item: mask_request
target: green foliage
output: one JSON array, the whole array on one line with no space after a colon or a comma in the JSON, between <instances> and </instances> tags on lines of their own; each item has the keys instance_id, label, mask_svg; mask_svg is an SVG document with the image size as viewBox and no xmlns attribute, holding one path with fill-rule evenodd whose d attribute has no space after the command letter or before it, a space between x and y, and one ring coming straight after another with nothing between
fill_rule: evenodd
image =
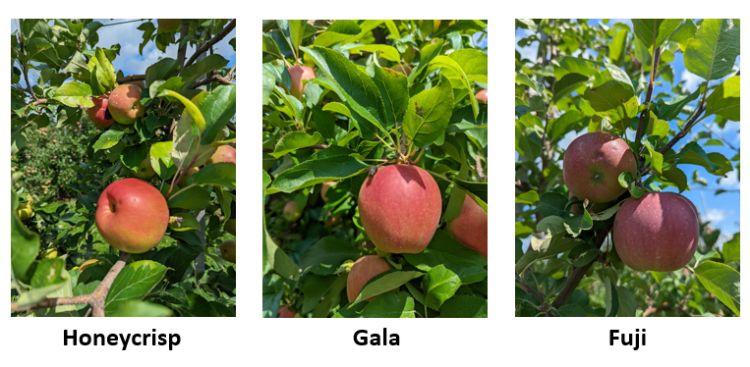
<instances>
[{"instance_id":1,"label":"green foliage","mask_svg":"<svg viewBox=\"0 0 750 367\"><path fill-rule=\"evenodd\" d=\"M104 307L106 316L233 316L235 312L235 265L222 259L218 245L235 236L224 231L225 222L235 218L236 172L234 164L206 162L218 146L236 143L234 70L220 54L188 55L180 60L165 57L137 74L126 76L113 65L120 55L120 45L99 48L97 30L108 25L90 20L19 20L12 38L11 123L13 196L21 199L13 213L12 252L13 271L11 300L18 316L81 316L91 314L93 306L85 304L62 304L51 308L33 307L46 299L90 295L119 258L97 231L94 215L99 194L109 183L125 177L140 177L161 191L170 205L170 225L164 238L154 250L132 257L112 282ZM94 97L105 96L119 84L130 82L140 84L145 115L130 125L115 124L98 131L86 115ZM183 20L177 30L157 30L151 20L139 21L143 37L140 51L151 42L162 51L168 46L200 48L224 29L234 29L233 20Z\"/></svg>"},{"instance_id":2,"label":"green foliage","mask_svg":"<svg viewBox=\"0 0 750 367\"><path fill-rule=\"evenodd\" d=\"M612 243L611 227L622 200L629 196L639 197L650 191L686 191L708 185L696 170L690 178L684 171L690 166L701 167L717 182L731 173L739 175L739 150L713 129L700 129L710 117L719 129L739 121L739 20L634 19L632 23L580 20L517 20L516 25L517 47L535 50L534 56L516 52L516 216L515 231L516 253L516 316L679 316L702 315L739 316L739 233L723 234L708 222L701 223L701 240L695 257L685 268L671 273L640 272L630 269L619 259ZM562 175L563 142L583 132L605 131L625 138L639 159L639 175L621 174L618 181L628 192L610 204L594 204L569 196ZM682 54L685 69L707 80L689 91L675 76L676 54ZM716 145L726 149L715 152Z\"/></svg>"},{"instance_id":3,"label":"green foliage","mask_svg":"<svg viewBox=\"0 0 750 367\"><path fill-rule=\"evenodd\" d=\"M477 102L474 94L487 86L486 22L480 21L268 21L264 23L263 64L264 302L264 317L276 317L280 306L287 306L303 317L487 317L487 260L461 245L443 229L445 218L426 250L418 254L382 254L395 269L370 281L351 305L346 298L346 279L353 260L376 252L362 226L356 202L362 182L382 164L411 162L429 171L441 187L445 214L451 197L471 193L486 211L487 187L487 107ZM294 97L289 66L302 63L314 68L316 77L306 81L301 98ZM281 212L289 201L302 208L301 218L285 219ZM322 195L323 184L336 183Z\"/></svg>"}]
</instances>

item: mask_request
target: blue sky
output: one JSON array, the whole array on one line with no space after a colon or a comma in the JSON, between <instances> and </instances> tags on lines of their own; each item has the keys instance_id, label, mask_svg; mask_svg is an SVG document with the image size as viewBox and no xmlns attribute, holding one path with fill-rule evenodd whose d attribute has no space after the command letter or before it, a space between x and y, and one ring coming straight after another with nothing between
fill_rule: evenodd
<instances>
[{"instance_id":1,"label":"blue sky","mask_svg":"<svg viewBox=\"0 0 750 367\"><path fill-rule=\"evenodd\" d=\"M723 234L718 243L722 243L734 233L739 231L740 198L739 193L739 183L736 171L732 171L724 178L719 179L709 174L701 167L690 165L679 166L686 173L691 190L682 193L687 197L698 207L703 221L709 221L713 227L721 229ZM711 130L728 142L736 147L740 147L739 123L735 122L727 123L724 129L720 129L711 115L694 127L689 136L679 142L675 148L679 150L683 145L690 141L689 138L701 131ZM670 63L674 70L675 82L685 81L683 90L694 91L703 80L685 69L682 53L676 53L675 60ZM526 58L535 59L538 44L534 43L530 47L520 48L516 43L516 49ZM705 146L706 152L720 152L730 159L734 156L734 151L727 147ZM661 92L668 93L672 86L658 78L654 96ZM560 143L561 148L565 149L570 142L581 133L572 132L565 136ZM708 181L708 186L704 187L692 182L693 172L698 172L699 176ZM608 22L609 27L618 22L627 24L631 29L632 35L632 23L628 20L612 20ZM525 30L516 30L516 42L529 32ZM718 195L714 195L715 190L721 188L734 191ZM634 131L628 131L628 136L631 140L635 137ZM588 24L599 24L600 20L591 20ZM736 62L736 68L739 68L739 57ZM677 122L672 122L674 130Z\"/></svg>"},{"instance_id":2,"label":"blue sky","mask_svg":"<svg viewBox=\"0 0 750 367\"><path fill-rule=\"evenodd\" d=\"M136 29L143 21L128 22L122 19L98 19L104 26L99 29L99 42L96 46L105 47L120 43L121 48L120 53L113 63L117 70L122 70L125 75L145 73L147 67L165 57L177 58L177 44L171 45L163 52L159 51L152 41L144 47L142 55L137 51L142 40L142 31ZM214 51L229 60L229 67L235 66L236 54L228 42L237 35L235 28L228 36L214 46ZM187 51L188 58L194 52L195 48L191 46ZM30 75L33 84L38 74L32 71ZM17 23L12 21L12 31L15 31Z\"/></svg>"}]
</instances>

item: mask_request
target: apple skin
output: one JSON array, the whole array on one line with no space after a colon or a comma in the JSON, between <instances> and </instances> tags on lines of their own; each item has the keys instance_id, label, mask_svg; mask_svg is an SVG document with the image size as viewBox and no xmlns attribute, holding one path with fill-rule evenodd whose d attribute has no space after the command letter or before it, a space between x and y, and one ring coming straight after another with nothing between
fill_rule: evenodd
<instances>
[{"instance_id":1,"label":"apple skin","mask_svg":"<svg viewBox=\"0 0 750 367\"><path fill-rule=\"evenodd\" d=\"M478 91L475 96L476 100L480 103L487 104L488 102L488 94L486 89L481 89L483 90Z\"/></svg>"},{"instance_id":2,"label":"apple skin","mask_svg":"<svg viewBox=\"0 0 750 367\"><path fill-rule=\"evenodd\" d=\"M110 92L108 109L113 119L119 123L125 125L129 125L134 123L136 119L140 118L144 113L144 108L140 102L142 94L141 87L135 84L130 83L120 85Z\"/></svg>"},{"instance_id":3,"label":"apple skin","mask_svg":"<svg viewBox=\"0 0 750 367\"><path fill-rule=\"evenodd\" d=\"M96 127L100 129L105 129L112 125L114 121L108 110L109 101L107 97L103 96L99 96L92 99L94 106L88 109L87 113L89 117Z\"/></svg>"},{"instance_id":4,"label":"apple skin","mask_svg":"<svg viewBox=\"0 0 750 367\"><path fill-rule=\"evenodd\" d=\"M208 160L209 163L229 163L236 164L236 149L230 145L220 145Z\"/></svg>"},{"instance_id":5,"label":"apple skin","mask_svg":"<svg viewBox=\"0 0 750 367\"><path fill-rule=\"evenodd\" d=\"M571 142L564 154L563 165L563 171L564 181L570 192L579 199L587 199L594 203L605 203L614 200L626 191L618 182L618 176L623 172L630 172L635 176L637 168L636 159L628 145L623 139L611 134L600 132L583 134Z\"/></svg>"},{"instance_id":6,"label":"apple skin","mask_svg":"<svg viewBox=\"0 0 750 367\"><path fill-rule=\"evenodd\" d=\"M291 222L295 222L300 218L302 214L302 210L296 202L292 200L286 203L283 209L282 215L287 221Z\"/></svg>"},{"instance_id":7,"label":"apple skin","mask_svg":"<svg viewBox=\"0 0 750 367\"><path fill-rule=\"evenodd\" d=\"M281 318L294 318L297 314L287 306L285 305L278 308L278 317Z\"/></svg>"},{"instance_id":8,"label":"apple skin","mask_svg":"<svg viewBox=\"0 0 750 367\"><path fill-rule=\"evenodd\" d=\"M96 225L103 238L113 247L121 251L136 254L147 252L158 244L165 234L169 221L169 211L166 200L159 190L147 182L133 178L126 178L114 182L105 188L98 199L96 214Z\"/></svg>"},{"instance_id":9,"label":"apple skin","mask_svg":"<svg viewBox=\"0 0 750 367\"><path fill-rule=\"evenodd\" d=\"M220 246L220 251L223 258L227 261L234 263L236 263L236 240L228 240L223 242Z\"/></svg>"},{"instance_id":10,"label":"apple skin","mask_svg":"<svg viewBox=\"0 0 750 367\"><path fill-rule=\"evenodd\" d=\"M488 252L488 239L487 235L488 231L488 215L476 202L471 196L466 195L463 202L462 208L458 216L451 220L447 225L447 229L453 236L457 240L465 246L486 257Z\"/></svg>"},{"instance_id":11,"label":"apple skin","mask_svg":"<svg viewBox=\"0 0 750 367\"><path fill-rule=\"evenodd\" d=\"M692 258L696 250L699 240L699 230L700 226L696 208L688 199L676 193L661 192L659 193L648 193L639 199L631 198L627 199L619 209L615 217L613 228L613 238L616 251L623 262L634 270L667 272L677 270L686 265Z\"/></svg>"},{"instance_id":12,"label":"apple skin","mask_svg":"<svg viewBox=\"0 0 750 367\"><path fill-rule=\"evenodd\" d=\"M353 302L358 296L363 288L370 280L379 275L390 270L390 265L382 258L376 255L368 255L362 257L355 261L347 277L347 296L349 303Z\"/></svg>"},{"instance_id":13,"label":"apple skin","mask_svg":"<svg viewBox=\"0 0 750 367\"><path fill-rule=\"evenodd\" d=\"M404 165L381 166L375 174L366 178L359 192L358 202L361 220L366 233L378 249L390 253L419 253L428 245L436 230L440 220L442 209L442 196L439 188L433 177L426 171L416 166Z\"/></svg>"},{"instance_id":14,"label":"apple skin","mask_svg":"<svg viewBox=\"0 0 750 367\"><path fill-rule=\"evenodd\" d=\"M308 66L304 65L295 65L288 68L288 72L290 76L291 80L291 91L292 95L299 99L301 98L304 92L305 84L306 81L315 78L316 76L314 69Z\"/></svg>"}]
</instances>

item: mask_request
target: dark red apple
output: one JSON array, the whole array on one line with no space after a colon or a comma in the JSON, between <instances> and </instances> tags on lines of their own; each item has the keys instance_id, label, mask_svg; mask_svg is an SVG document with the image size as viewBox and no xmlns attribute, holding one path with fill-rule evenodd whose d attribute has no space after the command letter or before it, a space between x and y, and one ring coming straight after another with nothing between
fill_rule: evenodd
<instances>
[{"instance_id":1,"label":"dark red apple","mask_svg":"<svg viewBox=\"0 0 750 367\"><path fill-rule=\"evenodd\" d=\"M297 315L296 314L290 307L285 305L278 308L278 317L281 318L293 318Z\"/></svg>"},{"instance_id":2,"label":"dark red apple","mask_svg":"<svg viewBox=\"0 0 750 367\"><path fill-rule=\"evenodd\" d=\"M137 254L146 252L154 247L160 242L166 231L169 221L169 211L166 200L159 190L147 182L133 178L127 178L116 181L105 188L98 200L96 214L96 225L103 238L113 247L125 252Z\"/></svg>"},{"instance_id":3,"label":"dark red apple","mask_svg":"<svg viewBox=\"0 0 750 367\"><path fill-rule=\"evenodd\" d=\"M487 214L476 202L471 196L466 195L459 215L453 219L447 224L447 228L454 238L467 247L475 251L483 256L487 257L488 227L488 218Z\"/></svg>"},{"instance_id":4,"label":"dark red apple","mask_svg":"<svg viewBox=\"0 0 750 367\"><path fill-rule=\"evenodd\" d=\"M697 212L694 206L687 198L675 193L662 192L660 193L648 193L639 199L631 198L627 199L619 209L616 215L613 228L613 238L616 251L624 263L635 270L644 271L660 271L665 272L677 270L686 265L692 258L696 250L699 239L699 222Z\"/></svg>"},{"instance_id":5,"label":"dark red apple","mask_svg":"<svg viewBox=\"0 0 750 367\"><path fill-rule=\"evenodd\" d=\"M108 109L113 119L121 124L128 125L132 124L144 114L144 108L140 102L142 94L141 87L135 84L130 83L120 85L110 92Z\"/></svg>"},{"instance_id":6,"label":"dark red apple","mask_svg":"<svg viewBox=\"0 0 750 367\"><path fill-rule=\"evenodd\" d=\"M354 301L358 296L363 288L370 280L379 275L390 270L390 265L382 258L376 255L368 255L362 257L355 261L347 277L347 296L350 303Z\"/></svg>"},{"instance_id":7,"label":"dark red apple","mask_svg":"<svg viewBox=\"0 0 750 367\"><path fill-rule=\"evenodd\" d=\"M287 69L289 73L291 80L291 91L292 95L299 99L301 98L304 92L305 84L306 81L315 78L315 73L314 69L308 66L304 65L295 65Z\"/></svg>"},{"instance_id":8,"label":"dark red apple","mask_svg":"<svg viewBox=\"0 0 750 367\"><path fill-rule=\"evenodd\" d=\"M419 253L428 245L438 226L442 209L442 199L440 189L431 175L426 171L418 167L409 165L390 165L380 167L375 174L366 178L360 189L358 201L361 220L367 235L379 250L391 253Z\"/></svg>"},{"instance_id":9,"label":"dark red apple","mask_svg":"<svg viewBox=\"0 0 750 367\"><path fill-rule=\"evenodd\" d=\"M564 154L563 165L563 171L564 181L570 192L579 199L587 199L594 203L603 203L613 201L626 191L618 183L618 176L623 172L629 172L635 175L637 168L636 160L626 141L612 134L600 132L583 134L571 142Z\"/></svg>"},{"instance_id":10,"label":"dark red apple","mask_svg":"<svg viewBox=\"0 0 750 367\"><path fill-rule=\"evenodd\" d=\"M89 117L96 127L100 129L105 129L112 125L113 121L112 117L108 111L109 99L105 96L100 96L92 99L94 106L88 109L87 113Z\"/></svg>"}]
</instances>

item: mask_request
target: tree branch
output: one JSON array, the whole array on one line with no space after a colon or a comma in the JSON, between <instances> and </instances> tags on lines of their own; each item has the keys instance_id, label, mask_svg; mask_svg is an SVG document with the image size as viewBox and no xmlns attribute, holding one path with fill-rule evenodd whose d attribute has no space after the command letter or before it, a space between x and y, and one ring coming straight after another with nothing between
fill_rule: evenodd
<instances>
[{"instance_id":1,"label":"tree branch","mask_svg":"<svg viewBox=\"0 0 750 367\"><path fill-rule=\"evenodd\" d=\"M671 149L680 139L684 138L693 126L696 125L703 112L705 112L705 101L707 93L706 91L698 106L694 112L688 120L678 134L675 135L665 146L660 149L660 153L665 153Z\"/></svg>"},{"instance_id":2,"label":"tree branch","mask_svg":"<svg viewBox=\"0 0 750 367\"><path fill-rule=\"evenodd\" d=\"M226 77L222 76L218 74L215 73L210 76L200 81L194 83L191 87L193 89L197 88L204 85L209 84L213 82L217 82L224 85L231 85L232 81Z\"/></svg>"},{"instance_id":3,"label":"tree branch","mask_svg":"<svg viewBox=\"0 0 750 367\"><path fill-rule=\"evenodd\" d=\"M186 56L187 44L187 38L185 38L189 30L189 27L187 22L183 20L180 25L180 44L178 48L177 61L178 65L183 65Z\"/></svg>"},{"instance_id":4,"label":"tree branch","mask_svg":"<svg viewBox=\"0 0 750 367\"><path fill-rule=\"evenodd\" d=\"M595 262L599 260L598 256L590 262L579 268L575 268L568 279L564 288L555 299L552 304L553 308L558 308L564 304L579 284L585 275ZM595 232L594 241L597 248L600 248L611 228L611 226L607 226L607 228L603 228Z\"/></svg>"},{"instance_id":5,"label":"tree branch","mask_svg":"<svg viewBox=\"0 0 750 367\"><path fill-rule=\"evenodd\" d=\"M228 23L222 31L212 38L207 42L198 48L195 52L187 61L184 66L184 68L194 63L200 55L201 55L209 49L215 44L222 40L225 37L236 27L236 19L233 19Z\"/></svg>"},{"instance_id":6,"label":"tree branch","mask_svg":"<svg viewBox=\"0 0 750 367\"><path fill-rule=\"evenodd\" d=\"M106 315L104 309L106 298L114 281L126 264L130 254L121 251L120 258L110 269L104 278L94 291L90 294L70 297L46 298L35 303L20 305L15 303L11 305L11 313L18 313L43 308L51 308L60 305L71 305L86 304L92 307L92 315L96 317L102 317Z\"/></svg>"},{"instance_id":7,"label":"tree branch","mask_svg":"<svg viewBox=\"0 0 750 367\"><path fill-rule=\"evenodd\" d=\"M641 114L635 137L636 151L640 152L641 141L645 132L649 120L652 95L657 71L659 64L661 50L659 46L654 49L654 54L647 91L644 103L645 107ZM640 158L638 160L640 163Z\"/></svg>"},{"instance_id":8,"label":"tree branch","mask_svg":"<svg viewBox=\"0 0 750 367\"><path fill-rule=\"evenodd\" d=\"M133 74L135 75L130 75L126 77L122 77L117 79L118 84L123 84L136 81L141 81L145 80L145 74Z\"/></svg>"}]
</instances>

